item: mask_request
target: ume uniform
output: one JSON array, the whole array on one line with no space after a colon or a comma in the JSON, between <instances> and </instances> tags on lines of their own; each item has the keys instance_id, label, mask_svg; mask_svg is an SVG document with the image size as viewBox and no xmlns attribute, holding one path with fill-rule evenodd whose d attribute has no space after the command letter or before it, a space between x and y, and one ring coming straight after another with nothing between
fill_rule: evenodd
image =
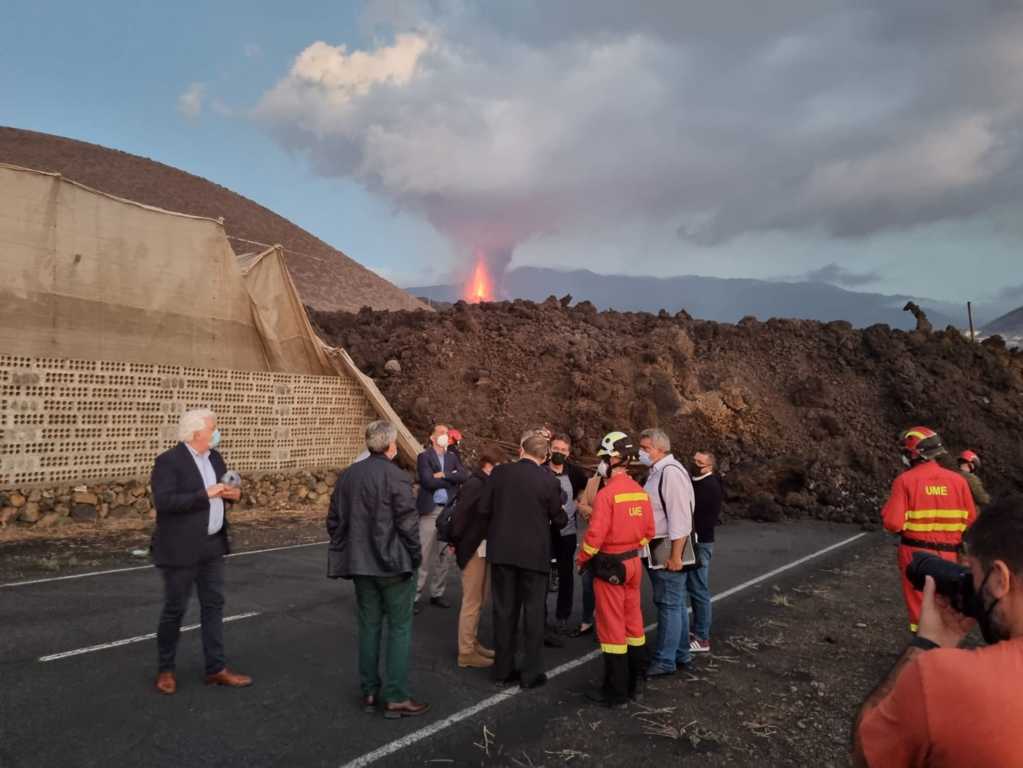
<instances>
[{"instance_id":1,"label":"ume uniform","mask_svg":"<svg viewBox=\"0 0 1023 768\"><path fill-rule=\"evenodd\" d=\"M904 597L910 617L911 630L916 632L922 601L922 593L916 591L906 577L905 570L914 553L918 551L936 554L947 560L956 561L964 530L978 517L969 485L962 476L941 466L934 461L925 461L907 470L897 477L893 483L890 497L882 511L884 528L901 536L898 559Z\"/></svg>"},{"instance_id":2,"label":"ume uniform","mask_svg":"<svg viewBox=\"0 0 1023 768\"><path fill-rule=\"evenodd\" d=\"M651 502L641 486L626 474L617 474L612 476L598 493L594 502L591 520L577 562L582 565L599 552L614 555L642 549L653 536L655 531ZM594 579L597 635L604 653L619 655L627 654L629 646L636 647L645 645L645 633L641 607L641 562L638 555L624 561L626 579L624 585L613 585L601 579Z\"/></svg>"}]
</instances>

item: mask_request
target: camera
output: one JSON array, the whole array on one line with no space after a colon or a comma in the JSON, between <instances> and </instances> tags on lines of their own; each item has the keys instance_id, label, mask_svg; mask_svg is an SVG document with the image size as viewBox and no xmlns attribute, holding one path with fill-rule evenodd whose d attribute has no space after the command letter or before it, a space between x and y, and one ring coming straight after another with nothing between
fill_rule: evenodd
<instances>
[{"instance_id":1,"label":"camera","mask_svg":"<svg viewBox=\"0 0 1023 768\"><path fill-rule=\"evenodd\" d=\"M955 562L951 562L933 554L914 551L911 562L906 566L906 577L917 591L923 591L926 576L930 576L934 579L937 593L948 598L953 608L965 616L976 618L976 606L975 593L972 575L969 569Z\"/></svg>"}]
</instances>

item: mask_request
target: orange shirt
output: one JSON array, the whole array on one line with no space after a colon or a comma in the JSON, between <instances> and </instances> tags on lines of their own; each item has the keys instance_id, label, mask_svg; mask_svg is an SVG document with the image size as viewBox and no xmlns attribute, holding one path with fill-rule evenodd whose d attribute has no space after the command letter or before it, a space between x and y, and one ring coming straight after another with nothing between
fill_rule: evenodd
<instances>
[{"instance_id":1,"label":"orange shirt","mask_svg":"<svg viewBox=\"0 0 1023 768\"><path fill-rule=\"evenodd\" d=\"M861 722L858 733L870 768L1019 768L1023 763L1023 637L977 650L937 649L918 654L901 672L893 689Z\"/></svg>"},{"instance_id":2,"label":"orange shirt","mask_svg":"<svg viewBox=\"0 0 1023 768\"><path fill-rule=\"evenodd\" d=\"M939 465L933 461L920 463L899 475L892 484L890 497L882 511L884 527L894 533L903 533L909 538L935 543L958 544L964 531L976 518L977 512L969 486L962 476Z\"/></svg>"},{"instance_id":3,"label":"orange shirt","mask_svg":"<svg viewBox=\"0 0 1023 768\"><path fill-rule=\"evenodd\" d=\"M638 483L626 474L618 474L612 476L598 493L593 504L593 512L578 559L580 565L599 551L611 554L617 554L642 547L654 536L654 522L652 508L648 495Z\"/></svg>"}]
</instances>

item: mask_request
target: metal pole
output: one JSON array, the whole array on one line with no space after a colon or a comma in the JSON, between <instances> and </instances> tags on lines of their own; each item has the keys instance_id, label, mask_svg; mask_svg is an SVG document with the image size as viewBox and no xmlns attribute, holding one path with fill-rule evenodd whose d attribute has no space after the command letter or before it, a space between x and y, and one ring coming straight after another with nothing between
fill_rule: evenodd
<instances>
[{"instance_id":1,"label":"metal pole","mask_svg":"<svg viewBox=\"0 0 1023 768\"><path fill-rule=\"evenodd\" d=\"M973 318L972 309L972 302L968 301L967 304L970 332L971 342L975 341L975 334Z\"/></svg>"}]
</instances>

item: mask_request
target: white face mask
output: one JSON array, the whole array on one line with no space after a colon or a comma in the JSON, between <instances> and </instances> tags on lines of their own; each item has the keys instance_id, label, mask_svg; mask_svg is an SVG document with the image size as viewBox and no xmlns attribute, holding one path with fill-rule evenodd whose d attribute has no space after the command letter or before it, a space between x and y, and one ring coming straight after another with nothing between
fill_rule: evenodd
<instances>
[{"instance_id":1,"label":"white face mask","mask_svg":"<svg viewBox=\"0 0 1023 768\"><path fill-rule=\"evenodd\" d=\"M596 469L596 473L601 477L607 478L609 470L609 466L606 461L602 460L598 465Z\"/></svg>"},{"instance_id":2,"label":"white face mask","mask_svg":"<svg viewBox=\"0 0 1023 768\"><path fill-rule=\"evenodd\" d=\"M908 456L902 453L901 457L902 463L907 467L911 467L912 463Z\"/></svg>"},{"instance_id":3,"label":"white face mask","mask_svg":"<svg viewBox=\"0 0 1023 768\"><path fill-rule=\"evenodd\" d=\"M646 450L641 449L638 456L640 463L648 467L652 466L654 463L651 456Z\"/></svg>"},{"instance_id":4,"label":"white face mask","mask_svg":"<svg viewBox=\"0 0 1023 768\"><path fill-rule=\"evenodd\" d=\"M449 444L449 438L447 434L443 434L438 436L435 440L436 445L441 448L446 448Z\"/></svg>"}]
</instances>

